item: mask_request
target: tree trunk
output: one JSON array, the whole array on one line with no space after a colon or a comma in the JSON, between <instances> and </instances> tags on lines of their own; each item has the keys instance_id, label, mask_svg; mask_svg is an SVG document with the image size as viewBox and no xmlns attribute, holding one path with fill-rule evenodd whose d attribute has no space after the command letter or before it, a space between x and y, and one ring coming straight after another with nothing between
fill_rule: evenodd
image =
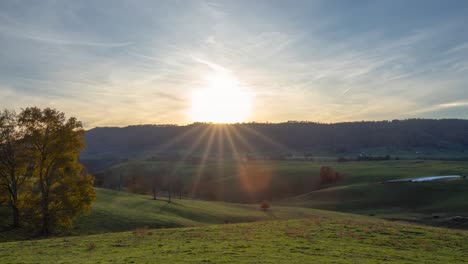
<instances>
[{"instance_id":1,"label":"tree trunk","mask_svg":"<svg viewBox=\"0 0 468 264\"><path fill-rule=\"evenodd\" d=\"M157 196L156 187L153 187L152 191L153 193L153 200L156 200Z\"/></svg>"},{"instance_id":2,"label":"tree trunk","mask_svg":"<svg viewBox=\"0 0 468 264\"><path fill-rule=\"evenodd\" d=\"M13 226L14 228L18 228L20 225L20 214L18 206L17 208L18 202L18 193L17 180L15 177L13 181L12 192L13 190L12 196L12 200L11 204L13 219ZM14 171L13 169L13 173L15 173Z\"/></svg>"},{"instance_id":3,"label":"tree trunk","mask_svg":"<svg viewBox=\"0 0 468 264\"><path fill-rule=\"evenodd\" d=\"M48 211L44 212L43 213L42 220L42 224L41 233L45 235L49 235L50 234L49 221L49 215Z\"/></svg>"},{"instance_id":4,"label":"tree trunk","mask_svg":"<svg viewBox=\"0 0 468 264\"><path fill-rule=\"evenodd\" d=\"M122 173L120 173L119 176L119 178L118 191L121 191L122 181Z\"/></svg>"},{"instance_id":5,"label":"tree trunk","mask_svg":"<svg viewBox=\"0 0 468 264\"><path fill-rule=\"evenodd\" d=\"M172 190L171 185L169 185L168 198L169 203L171 203L171 188Z\"/></svg>"},{"instance_id":6,"label":"tree trunk","mask_svg":"<svg viewBox=\"0 0 468 264\"><path fill-rule=\"evenodd\" d=\"M12 211L13 219L13 223L12 223L14 228L18 228L20 225L20 219L19 210L16 206L12 205Z\"/></svg>"},{"instance_id":7,"label":"tree trunk","mask_svg":"<svg viewBox=\"0 0 468 264\"><path fill-rule=\"evenodd\" d=\"M45 235L49 235L50 233L50 227L49 206L48 195L46 192L44 195L43 193L42 206L42 224L41 233Z\"/></svg>"}]
</instances>

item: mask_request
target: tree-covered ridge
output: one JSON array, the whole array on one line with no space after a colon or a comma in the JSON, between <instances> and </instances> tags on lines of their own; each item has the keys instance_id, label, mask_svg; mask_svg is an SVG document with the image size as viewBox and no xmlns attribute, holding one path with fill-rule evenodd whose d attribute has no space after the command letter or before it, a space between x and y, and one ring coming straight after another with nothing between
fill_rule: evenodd
<instances>
[{"instance_id":1,"label":"tree-covered ridge","mask_svg":"<svg viewBox=\"0 0 468 264\"><path fill-rule=\"evenodd\" d=\"M404 149L421 148L444 149L463 152L468 148L468 120L450 119L411 119L407 120L351 122L328 124L306 122L268 123L249 123L220 125L199 123L184 126L168 125L150 125L132 126L120 128L114 127L105 127L95 128L87 131L85 137L87 148L82 154L83 158L98 156L104 156L137 157L145 154L166 153L190 150L194 152L200 152L208 150L215 152L222 148L227 152L287 152L329 151L338 153L353 152L368 148L379 148Z\"/></svg>"}]
</instances>

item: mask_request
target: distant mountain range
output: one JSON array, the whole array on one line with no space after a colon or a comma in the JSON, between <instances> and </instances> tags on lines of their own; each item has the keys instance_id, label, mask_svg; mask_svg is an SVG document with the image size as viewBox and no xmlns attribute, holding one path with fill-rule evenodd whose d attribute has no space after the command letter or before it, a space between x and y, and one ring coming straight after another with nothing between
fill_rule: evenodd
<instances>
[{"instance_id":1,"label":"distant mountain range","mask_svg":"<svg viewBox=\"0 0 468 264\"><path fill-rule=\"evenodd\" d=\"M167 125L150 125L130 126L121 128L115 127L100 127L92 129L86 132L85 137L87 147L82 154L82 159L90 160L109 159L117 158L128 159L185 155L185 154L198 155L206 154L218 156L231 155L235 153L245 155L259 155L267 153L271 155L284 155L288 154L317 155L324 153L338 156L352 155L374 149L376 153L395 153L414 150L432 152L448 152L463 153L468 152L468 120L452 119L435 120L431 119L410 119L406 120L349 122L329 124L306 122L266 123L251 123L220 125L215 124L197 123L185 126Z\"/></svg>"}]
</instances>

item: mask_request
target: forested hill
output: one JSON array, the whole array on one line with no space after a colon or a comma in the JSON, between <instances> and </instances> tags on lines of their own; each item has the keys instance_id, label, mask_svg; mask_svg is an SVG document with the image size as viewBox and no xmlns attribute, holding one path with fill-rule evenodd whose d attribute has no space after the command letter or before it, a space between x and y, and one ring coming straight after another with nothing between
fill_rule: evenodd
<instances>
[{"instance_id":1,"label":"forested hill","mask_svg":"<svg viewBox=\"0 0 468 264\"><path fill-rule=\"evenodd\" d=\"M131 126L122 128L112 127L101 127L92 129L86 132L85 139L87 146L86 150L82 153L82 158L95 158L112 157L129 158L148 157L148 155L179 155L184 152L197 153L205 152L208 148L213 153L227 153L235 151L239 153L312 153L316 152L351 153L367 149L382 148L396 150L427 149L456 151L462 153L468 149L468 120L448 119L439 120L423 119L402 120L367 122L353 122L326 124L305 122L269 123L252 123L220 125L197 123L185 126L165 125L151 125Z\"/></svg>"}]
</instances>

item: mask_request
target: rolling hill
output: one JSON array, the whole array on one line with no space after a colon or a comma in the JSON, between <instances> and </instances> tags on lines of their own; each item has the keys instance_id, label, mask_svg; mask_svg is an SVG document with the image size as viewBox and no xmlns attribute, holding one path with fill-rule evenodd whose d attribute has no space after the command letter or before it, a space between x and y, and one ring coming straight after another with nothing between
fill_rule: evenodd
<instances>
[{"instance_id":1,"label":"rolling hill","mask_svg":"<svg viewBox=\"0 0 468 264\"><path fill-rule=\"evenodd\" d=\"M150 196L133 194L102 189L97 189L97 198L92 207L90 214L82 216L77 220L73 228L65 233L69 235L85 235L112 232L127 231L142 227L155 228L168 228L194 226L201 226L211 224L250 222L270 220L303 218L329 214L328 212L306 208L279 206L273 205L274 210L263 212L257 204L252 205L194 200L182 200L174 199L171 204L164 200L153 200ZM20 240L34 238L27 230L18 231L4 229L0 234L0 241ZM0 227L5 228L10 222L8 208L0 208Z\"/></svg>"},{"instance_id":2,"label":"rolling hill","mask_svg":"<svg viewBox=\"0 0 468 264\"><path fill-rule=\"evenodd\" d=\"M369 193L379 187L381 182L396 179L437 175L468 175L468 163L459 161L392 160L392 161L331 162L275 161L258 161L240 162L226 161L222 162L212 161L202 164L183 163L174 165L174 174L167 176L166 183L162 182L160 188L164 188L172 177L180 178L184 193L203 199L242 202L258 202L264 199L273 200L284 199L323 189L339 187L360 188L360 192ZM96 175L99 186L116 190L120 180L124 186L135 177L150 187L152 179L160 173L159 169L167 164L162 161L129 161L114 166ZM320 169L323 166L331 167L343 175L340 181L324 185L320 183ZM459 188L455 187L453 192L444 191L442 200L457 196ZM194 188L194 184L198 182L203 188ZM391 192L387 192L389 200L394 196ZM396 190L402 185L394 186ZM147 193L152 192L147 188ZM440 192L435 192L436 197ZM399 202L405 202L399 198Z\"/></svg>"},{"instance_id":3,"label":"rolling hill","mask_svg":"<svg viewBox=\"0 0 468 264\"><path fill-rule=\"evenodd\" d=\"M50 263L51 259L56 263L242 263L460 263L466 263L468 231L452 230L389 222L366 217L346 214L322 213L317 210L317 215L301 220L272 221L253 223L215 225L203 227L150 230L151 229L138 229L132 232L109 233L97 235L49 239L37 241L25 241L0 243L0 258L4 264L11 263Z\"/></svg>"}]
</instances>

